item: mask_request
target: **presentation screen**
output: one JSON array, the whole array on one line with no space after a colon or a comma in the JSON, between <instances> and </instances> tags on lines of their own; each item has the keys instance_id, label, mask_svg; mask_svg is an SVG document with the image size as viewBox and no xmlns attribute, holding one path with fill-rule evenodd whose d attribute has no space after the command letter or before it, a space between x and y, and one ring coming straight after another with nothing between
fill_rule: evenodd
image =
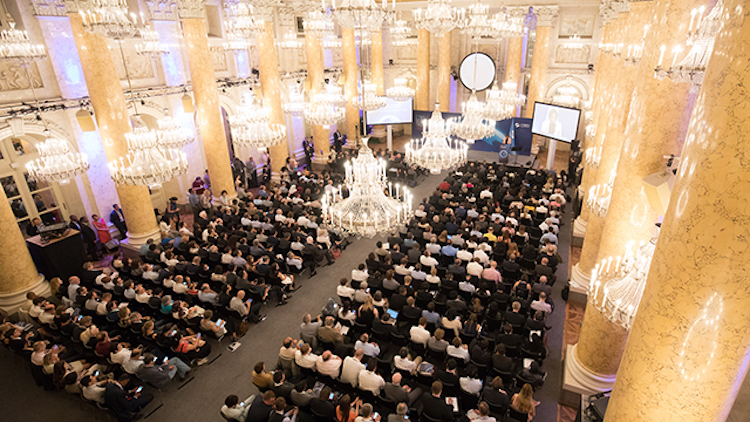
<instances>
[{"instance_id":1,"label":"presentation screen","mask_svg":"<svg viewBox=\"0 0 750 422\"><path fill-rule=\"evenodd\" d=\"M365 125L380 125L397 124L412 123L413 117L413 100L409 99L405 101L397 101L386 97L386 106L376 110L365 112Z\"/></svg>"},{"instance_id":2,"label":"presentation screen","mask_svg":"<svg viewBox=\"0 0 750 422\"><path fill-rule=\"evenodd\" d=\"M563 107L545 103L535 102L532 124L532 133L538 135L569 143L576 139L581 111L578 109Z\"/></svg>"}]
</instances>

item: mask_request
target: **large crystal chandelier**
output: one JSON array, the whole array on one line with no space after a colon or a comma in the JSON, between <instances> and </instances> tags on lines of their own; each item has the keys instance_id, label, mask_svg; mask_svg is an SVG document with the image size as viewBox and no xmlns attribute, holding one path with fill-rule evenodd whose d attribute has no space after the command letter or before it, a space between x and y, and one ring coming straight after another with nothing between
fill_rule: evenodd
<instances>
[{"instance_id":1,"label":"large crystal chandelier","mask_svg":"<svg viewBox=\"0 0 750 422\"><path fill-rule=\"evenodd\" d=\"M490 136L495 133L495 121L486 119L485 114L485 105L477 99L476 92L472 90L469 100L463 104L463 115L460 121L453 125L452 131L454 135L465 140L467 144L474 144L476 140L481 140Z\"/></svg>"},{"instance_id":2,"label":"large crystal chandelier","mask_svg":"<svg viewBox=\"0 0 750 422\"><path fill-rule=\"evenodd\" d=\"M451 124L442 118L442 114L439 110L439 104L436 104L435 110L430 118L423 125L422 139L413 139L405 147L405 157L407 162L428 169L433 174L438 174L443 170L448 169L465 162L468 154L468 147L465 142L451 139Z\"/></svg>"},{"instance_id":3,"label":"large crystal chandelier","mask_svg":"<svg viewBox=\"0 0 750 422\"><path fill-rule=\"evenodd\" d=\"M157 32L147 26L145 26L139 30L140 36L141 34L142 43L136 45L137 54L151 57L152 58L158 58L159 56L169 54L169 51L166 46L161 43Z\"/></svg>"},{"instance_id":4,"label":"large crystal chandelier","mask_svg":"<svg viewBox=\"0 0 750 422\"><path fill-rule=\"evenodd\" d=\"M370 46L372 43L372 39L370 36L370 32L366 30L356 29L354 30L355 38L355 44L358 46Z\"/></svg>"},{"instance_id":5,"label":"large crystal chandelier","mask_svg":"<svg viewBox=\"0 0 750 422\"><path fill-rule=\"evenodd\" d=\"M495 15L491 23L491 29L492 31L490 36L497 39L522 37L524 35L525 23L525 14L519 13L511 13L504 11Z\"/></svg>"},{"instance_id":6,"label":"large crystal chandelier","mask_svg":"<svg viewBox=\"0 0 750 422\"><path fill-rule=\"evenodd\" d=\"M614 181L615 171L613 168L609 183L591 186L586 199L586 207L590 209L594 214L604 218L608 211L612 195L613 183Z\"/></svg>"},{"instance_id":7,"label":"large crystal chandelier","mask_svg":"<svg viewBox=\"0 0 750 422\"><path fill-rule=\"evenodd\" d=\"M287 134L286 127L280 124L271 123L270 118L271 110L267 107L262 107L255 99L251 91L244 97L238 114L229 117L229 125L233 141L236 145L246 147L258 149L262 150L280 144L285 139Z\"/></svg>"},{"instance_id":8,"label":"large crystal chandelier","mask_svg":"<svg viewBox=\"0 0 750 422\"><path fill-rule=\"evenodd\" d=\"M647 243L642 242L637 249L633 251L633 242L628 243L624 256L610 257L597 264L592 273L591 282L589 286L589 295L594 306L611 321L627 330L631 329L641 301L658 238L654 237ZM600 300L600 290L603 294Z\"/></svg>"},{"instance_id":9,"label":"large crystal chandelier","mask_svg":"<svg viewBox=\"0 0 750 422\"><path fill-rule=\"evenodd\" d=\"M359 29L374 32L381 29L386 16L385 1L382 8L373 0L343 0L340 7L336 7L335 0L333 0L331 9L334 19L338 22L341 27L351 29Z\"/></svg>"},{"instance_id":10,"label":"large crystal chandelier","mask_svg":"<svg viewBox=\"0 0 750 422\"><path fill-rule=\"evenodd\" d=\"M457 9L451 6L450 0L427 0L427 9L417 9L413 11L415 22L417 27L428 31L435 36L441 36L457 27L458 23L464 19L464 14L463 9Z\"/></svg>"},{"instance_id":11,"label":"large crystal chandelier","mask_svg":"<svg viewBox=\"0 0 750 422\"><path fill-rule=\"evenodd\" d=\"M494 33L493 24L493 20L489 14L489 5L478 2L469 6L467 15L457 23L461 32L473 38L491 37Z\"/></svg>"},{"instance_id":12,"label":"large crystal chandelier","mask_svg":"<svg viewBox=\"0 0 750 422\"><path fill-rule=\"evenodd\" d=\"M386 90L386 96L396 101L406 101L414 97L416 91L412 88L408 87L406 78L394 78L394 86Z\"/></svg>"},{"instance_id":13,"label":"large crystal chandelier","mask_svg":"<svg viewBox=\"0 0 750 422\"><path fill-rule=\"evenodd\" d=\"M342 40L341 38L334 35L330 35L323 39L321 44L323 48L330 49L338 49L342 48Z\"/></svg>"},{"instance_id":14,"label":"large crystal chandelier","mask_svg":"<svg viewBox=\"0 0 750 422\"><path fill-rule=\"evenodd\" d=\"M6 61L14 65L21 66L26 66L35 61L46 58L46 47L42 44L33 44L29 38L27 31L15 29L16 22L9 21L10 29L0 31L0 60Z\"/></svg>"},{"instance_id":15,"label":"large crystal chandelier","mask_svg":"<svg viewBox=\"0 0 750 422\"><path fill-rule=\"evenodd\" d=\"M173 148L178 150L191 143L195 140L191 130L178 124L176 120L172 116L168 114L168 110L165 110L165 117L157 121L159 129L156 132L158 141L160 146L166 148L171 149Z\"/></svg>"},{"instance_id":16,"label":"large crystal chandelier","mask_svg":"<svg viewBox=\"0 0 750 422\"><path fill-rule=\"evenodd\" d=\"M31 177L51 182L57 182L61 184L68 184L70 179L86 172L89 167L88 159L85 154L72 152L69 148L68 143L64 140L52 137L48 137L45 141L36 145L40 157L26 164L26 169Z\"/></svg>"},{"instance_id":17,"label":"large crystal chandelier","mask_svg":"<svg viewBox=\"0 0 750 422\"><path fill-rule=\"evenodd\" d=\"M236 1L228 1L224 3L225 13L225 27L227 34L232 34L235 41L240 40L250 41L262 28L263 22L257 19L254 7L246 2Z\"/></svg>"},{"instance_id":18,"label":"large crystal chandelier","mask_svg":"<svg viewBox=\"0 0 750 422\"><path fill-rule=\"evenodd\" d=\"M713 51L715 39L720 27L721 16L724 11L724 0L718 0L711 12L701 21L702 9L698 15L695 33L692 31L693 19L691 15L691 30L688 36L688 44L690 48L682 60L677 61L678 51L674 51L674 59L670 68L666 70L662 68L662 62L666 46L661 45L661 53L657 67L654 74L659 80L663 80L666 76L679 83L688 82L695 86L701 86L706 68Z\"/></svg>"},{"instance_id":19,"label":"large crystal chandelier","mask_svg":"<svg viewBox=\"0 0 750 422\"><path fill-rule=\"evenodd\" d=\"M116 184L124 184L142 186L158 187L163 183L187 171L188 166L186 154L174 148L166 148L161 145L158 138L157 131L150 130L142 124L134 128L133 131L125 134L128 146L128 155L109 163L110 175Z\"/></svg>"},{"instance_id":20,"label":"large crystal chandelier","mask_svg":"<svg viewBox=\"0 0 750 422\"><path fill-rule=\"evenodd\" d=\"M508 119L514 117L516 113L517 107L522 106L525 102L527 98L523 95L518 93L518 87L516 82L504 82L501 89L499 89L497 79L491 89L486 94L484 109L484 117L488 120L498 121Z\"/></svg>"},{"instance_id":21,"label":"large crystal chandelier","mask_svg":"<svg viewBox=\"0 0 750 422\"><path fill-rule=\"evenodd\" d=\"M345 199L341 189L327 193L322 199L323 213L326 222L352 235L370 237L383 233L390 234L409 219L412 211L412 195L405 186L386 184L386 161L376 159L367 144L367 138L363 138L358 156L345 164L345 183L349 194Z\"/></svg>"},{"instance_id":22,"label":"large crystal chandelier","mask_svg":"<svg viewBox=\"0 0 750 422\"><path fill-rule=\"evenodd\" d=\"M283 49L300 49L304 47L304 40L299 38L296 33L289 32L283 35L282 39L276 42L277 46Z\"/></svg>"},{"instance_id":23,"label":"large crystal chandelier","mask_svg":"<svg viewBox=\"0 0 750 422\"><path fill-rule=\"evenodd\" d=\"M386 106L387 102L385 97L376 95L377 88L376 84L365 80L362 84L362 88L359 96L357 97L356 102L357 107L364 111L372 111L377 110Z\"/></svg>"},{"instance_id":24,"label":"large crystal chandelier","mask_svg":"<svg viewBox=\"0 0 750 422\"><path fill-rule=\"evenodd\" d=\"M237 33L231 32L227 29L225 40L222 46L225 51L229 51L235 53L239 53L243 51L246 51L250 44L248 40L247 40Z\"/></svg>"},{"instance_id":25,"label":"large crystal chandelier","mask_svg":"<svg viewBox=\"0 0 750 422\"><path fill-rule=\"evenodd\" d=\"M301 91L301 84L297 84L297 85L290 88L288 97L288 101L283 104L282 108L285 113L294 116L299 116L303 115L307 105L304 99L304 95Z\"/></svg>"},{"instance_id":26,"label":"large crystal chandelier","mask_svg":"<svg viewBox=\"0 0 750 422\"><path fill-rule=\"evenodd\" d=\"M346 97L343 95L341 87L328 83L319 92L312 95L309 103L305 109L304 113L305 121L309 124L327 127L339 123L345 119L345 113Z\"/></svg>"},{"instance_id":27,"label":"large crystal chandelier","mask_svg":"<svg viewBox=\"0 0 750 422\"><path fill-rule=\"evenodd\" d=\"M551 101L553 104L565 107L576 108L580 107L580 95L578 91L571 83L571 77L569 74L566 78L566 84L558 88L556 92Z\"/></svg>"},{"instance_id":28,"label":"large crystal chandelier","mask_svg":"<svg viewBox=\"0 0 750 422\"><path fill-rule=\"evenodd\" d=\"M84 28L90 32L96 33L108 38L121 41L127 38L133 37L138 31L137 26L137 19L135 14L128 16L128 5L126 0L96 0L90 3L93 9L79 11L82 19L82 24Z\"/></svg>"},{"instance_id":29,"label":"large crystal chandelier","mask_svg":"<svg viewBox=\"0 0 750 422\"><path fill-rule=\"evenodd\" d=\"M404 20L397 19L393 23L389 28L390 39L393 46L404 46L416 44L417 40L412 37L413 33L412 27L410 23Z\"/></svg>"},{"instance_id":30,"label":"large crystal chandelier","mask_svg":"<svg viewBox=\"0 0 750 422\"><path fill-rule=\"evenodd\" d=\"M333 34L334 26L332 15L325 11L315 10L307 13L303 21L303 26L305 34L310 34L321 40L328 36Z\"/></svg>"}]
</instances>

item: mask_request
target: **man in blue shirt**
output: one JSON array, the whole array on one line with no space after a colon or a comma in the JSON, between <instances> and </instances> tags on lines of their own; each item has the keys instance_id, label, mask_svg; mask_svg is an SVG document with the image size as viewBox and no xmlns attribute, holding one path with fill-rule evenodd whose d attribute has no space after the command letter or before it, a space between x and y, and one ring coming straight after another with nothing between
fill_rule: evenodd
<instances>
[{"instance_id":1,"label":"man in blue shirt","mask_svg":"<svg viewBox=\"0 0 750 422\"><path fill-rule=\"evenodd\" d=\"M453 245L451 241L449 240L447 245L443 246L441 250L441 254L444 256L455 257L458 250Z\"/></svg>"}]
</instances>

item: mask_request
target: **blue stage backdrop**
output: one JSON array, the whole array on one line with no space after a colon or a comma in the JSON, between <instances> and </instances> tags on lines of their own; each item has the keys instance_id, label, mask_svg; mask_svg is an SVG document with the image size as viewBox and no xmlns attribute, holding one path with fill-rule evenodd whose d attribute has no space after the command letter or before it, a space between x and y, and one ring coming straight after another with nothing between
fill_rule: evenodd
<instances>
[{"instance_id":1,"label":"blue stage backdrop","mask_svg":"<svg viewBox=\"0 0 750 422\"><path fill-rule=\"evenodd\" d=\"M522 118L513 118L496 122L495 133L491 136L482 140L477 140L473 145L469 145L471 150L498 152L501 159L507 159L507 154L526 155L530 155L532 143L531 123L532 119ZM423 124L432 116L432 111L421 111L415 110L412 126L412 138L417 139L422 137ZM443 119L457 119L461 117L461 113L454 113L442 112ZM519 147L523 148L519 151L511 152L510 148ZM501 153L502 150L505 154Z\"/></svg>"}]
</instances>

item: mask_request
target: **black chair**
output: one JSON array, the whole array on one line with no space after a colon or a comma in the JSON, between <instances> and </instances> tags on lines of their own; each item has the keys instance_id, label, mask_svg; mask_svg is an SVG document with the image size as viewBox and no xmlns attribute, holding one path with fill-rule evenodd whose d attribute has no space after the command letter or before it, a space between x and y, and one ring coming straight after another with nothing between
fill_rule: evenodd
<instances>
[{"instance_id":1,"label":"black chair","mask_svg":"<svg viewBox=\"0 0 750 422\"><path fill-rule=\"evenodd\" d=\"M476 409L479 401L479 397L473 394L467 392L462 389L459 389L459 395L458 397L461 410L462 409Z\"/></svg>"},{"instance_id":2,"label":"black chair","mask_svg":"<svg viewBox=\"0 0 750 422\"><path fill-rule=\"evenodd\" d=\"M515 410L511 408L509 408L508 415L509 419L506 419L506 421L511 422L527 422L528 420L528 413L522 413Z\"/></svg>"},{"instance_id":3,"label":"black chair","mask_svg":"<svg viewBox=\"0 0 750 422\"><path fill-rule=\"evenodd\" d=\"M492 404L488 402L489 407L490 411L490 416L495 417L498 422L504 422L508 411L508 407L506 406L495 406Z\"/></svg>"},{"instance_id":4,"label":"black chair","mask_svg":"<svg viewBox=\"0 0 750 422\"><path fill-rule=\"evenodd\" d=\"M409 343L409 348L413 353L414 356L424 356L425 352L425 345L421 343L415 342L410 340Z\"/></svg>"},{"instance_id":5,"label":"black chair","mask_svg":"<svg viewBox=\"0 0 750 422\"><path fill-rule=\"evenodd\" d=\"M422 413L420 419L421 422L441 422L441 420L436 418L433 418L428 415L424 413Z\"/></svg>"},{"instance_id":6,"label":"black chair","mask_svg":"<svg viewBox=\"0 0 750 422\"><path fill-rule=\"evenodd\" d=\"M427 360L431 363L435 364L437 366L441 366L446 359L447 353L444 349L443 351L427 348Z\"/></svg>"}]
</instances>

